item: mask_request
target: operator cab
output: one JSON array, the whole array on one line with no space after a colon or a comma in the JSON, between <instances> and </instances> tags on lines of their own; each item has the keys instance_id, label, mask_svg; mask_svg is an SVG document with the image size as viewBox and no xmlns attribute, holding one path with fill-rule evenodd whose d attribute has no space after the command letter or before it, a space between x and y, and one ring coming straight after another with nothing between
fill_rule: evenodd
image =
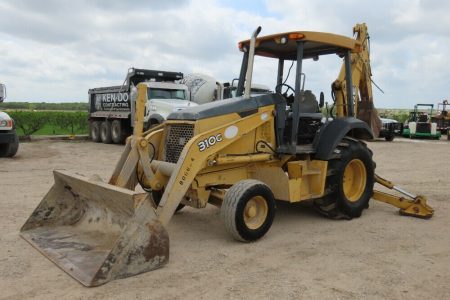
<instances>
[{"instance_id":1,"label":"operator cab","mask_svg":"<svg viewBox=\"0 0 450 300\"><path fill-rule=\"evenodd\" d=\"M320 94L320 104L312 92L304 89L305 76L302 72L302 60L308 59L318 60L319 56L331 54L336 54L341 58L345 58L346 84L349 105L348 111L353 113L353 106L350 62L351 52L360 52L360 43L348 37L327 33L302 31L284 33L256 38L255 42L254 55L278 59L277 83L274 91L285 99L284 104L276 104L276 131L278 148L276 152L293 154L301 152L301 145L311 144L317 135L318 131L322 125L323 116L320 109L323 105L324 101L323 93ZM239 43L239 49L244 53L236 95L239 96L243 95L246 78L246 74L254 71L247 72L248 65L253 66L253 60L249 65L249 56L251 40L246 40ZM297 62L295 73L295 87L288 85L284 76L284 61ZM293 92L289 96L288 92ZM256 34L260 32L257 29Z\"/></svg>"}]
</instances>

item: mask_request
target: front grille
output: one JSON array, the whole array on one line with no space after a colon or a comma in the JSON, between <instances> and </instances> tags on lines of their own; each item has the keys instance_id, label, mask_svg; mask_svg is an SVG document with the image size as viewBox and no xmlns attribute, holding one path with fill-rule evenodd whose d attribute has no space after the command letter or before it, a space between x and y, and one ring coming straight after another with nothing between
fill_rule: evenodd
<instances>
[{"instance_id":1,"label":"front grille","mask_svg":"<svg viewBox=\"0 0 450 300\"><path fill-rule=\"evenodd\" d=\"M430 133L431 131L431 124L429 123L417 123L416 128L416 132L419 133Z\"/></svg>"},{"instance_id":2,"label":"front grille","mask_svg":"<svg viewBox=\"0 0 450 300\"><path fill-rule=\"evenodd\" d=\"M180 155L184 147L189 140L193 137L194 131L194 124L171 124L167 126L167 132L165 140L165 155L164 159L166 162L177 163Z\"/></svg>"}]
</instances>

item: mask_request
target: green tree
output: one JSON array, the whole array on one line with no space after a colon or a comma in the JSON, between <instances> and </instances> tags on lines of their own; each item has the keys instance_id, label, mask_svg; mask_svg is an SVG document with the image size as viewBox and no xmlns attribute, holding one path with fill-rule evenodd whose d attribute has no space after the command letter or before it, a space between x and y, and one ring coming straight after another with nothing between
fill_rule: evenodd
<instances>
[{"instance_id":1,"label":"green tree","mask_svg":"<svg viewBox=\"0 0 450 300\"><path fill-rule=\"evenodd\" d=\"M13 119L17 128L20 128L25 136L29 136L39 130L47 123L50 121L50 115L46 112L22 111L15 111L13 112L8 112Z\"/></svg>"},{"instance_id":2,"label":"green tree","mask_svg":"<svg viewBox=\"0 0 450 300\"><path fill-rule=\"evenodd\" d=\"M87 120L88 116L87 112L51 112L52 115L51 120L52 125L68 131L72 134L76 132L86 132L88 127L88 122Z\"/></svg>"}]
</instances>

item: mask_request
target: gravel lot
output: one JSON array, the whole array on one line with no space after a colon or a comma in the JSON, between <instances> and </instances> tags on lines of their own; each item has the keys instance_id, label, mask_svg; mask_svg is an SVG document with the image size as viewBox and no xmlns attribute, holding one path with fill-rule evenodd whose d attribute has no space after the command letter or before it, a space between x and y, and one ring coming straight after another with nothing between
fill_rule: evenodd
<instances>
[{"instance_id":1,"label":"gravel lot","mask_svg":"<svg viewBox=\"0 0 450 300\"><path fill-rule=\"evenodd\" d=\"M41 141L21 144L18 155L13 159L0 159L0 299L22 299L26 298L49 299L212 299L313 299L450 299L450 147L450 141L412 141L398 138L392 143L378 141L369 143L377 163L377 173L414 193L425 194L436 211L431 221L398 216L396 208L373 201L360 218L349 221L331 221L318 216L307 204L290 205L279 203L276 217L270 232L258 242L247 244L236 242L228 236L220 219L219 210L212 206L202 210L185 208L173 218L167 229L171 238L170 261L164 268L127 279L117 280L96 288L86 288L66 274L19 237L19 229L53 183L52 169L67 169L89 176L97 173L106 180L122 151L122 146L77 142Z\"/></svg>"}]
</instances>

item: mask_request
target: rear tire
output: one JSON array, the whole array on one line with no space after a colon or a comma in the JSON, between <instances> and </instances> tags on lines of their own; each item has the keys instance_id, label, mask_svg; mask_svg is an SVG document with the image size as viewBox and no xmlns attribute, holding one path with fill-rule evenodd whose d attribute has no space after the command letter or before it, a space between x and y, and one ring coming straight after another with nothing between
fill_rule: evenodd
<instances>
[{"instance_id":1,"label":"rear tire","mask_svg":"<svg viewBox=\"0 0 450 300\"><path fill-rule=\"evenodd\" d=\"M126 131L124 127L123 129L123 125L121 121L122 120L113 120L111 124L111 136L113 143L118 144L123 144L125 140L126 136Z\"/></svg>"},{"instance_id":2,"label":"rear tire","mask_svg":"<svg viewBox=\"0 0 450 300\"><path fill-rule=\"evenodd\" d=\"M106 120L101 123L100 134L102 143L108 144L112 143L111 130L111 123L108 121Z\"/></svg>"},{"instance_id":3,"label":"rear tire","mask_svg":"<svg viewBox=\"0 0 450 300\"><path fill-rule=\"evenodd\" d=\"M269 187L265 184L256 180L242 180L235 184L226 192L221 209L221 216L224 221L227 231L236 239L240 241L247 242L255 241L265 235L270 228L273 222L275 214L275 202L273 194Z\"/></svg>"},{"instance_id":4,"label":"rear tire","mask_svg":"<svg viewBox=\"0 0 450 300\"><path fill-rule=\"evenodd\" d=\"M372 159L372 153L365 144L360 141L344 138L335 150L336 158L329 161L326 183L326 188L328 195L321 199L314 200L314 204L320 213L330 218L337 219L350 219L360 217L363 210L368 207L368 203L373 193L374 177L375 164Z\"/></svg>"},{"instance_id":5,"label":"rear tire","mask_svg":"<svg viewBox=\"0 0 450 300\"><path fill-rule=\"evenodd\" d=\"M17 153L19 146L19 140L15 130L14 128L12 131L11 129L11 133L14 133L14 141L10 143L2 144L0 144L0 157L12 157Z\"/></svg>"},{"instance_id":6,"label":"rear tire","mask_svg":"<svg viewBox=\"0 0 450 300\"><path fill-rule=\"evenodd\" d=\"M99 121L92 121L90 124L90 131L91 139L92 141L97 143L101 142L101 138L100 133L101 122Z\"/></svg>"}]
</instances>

